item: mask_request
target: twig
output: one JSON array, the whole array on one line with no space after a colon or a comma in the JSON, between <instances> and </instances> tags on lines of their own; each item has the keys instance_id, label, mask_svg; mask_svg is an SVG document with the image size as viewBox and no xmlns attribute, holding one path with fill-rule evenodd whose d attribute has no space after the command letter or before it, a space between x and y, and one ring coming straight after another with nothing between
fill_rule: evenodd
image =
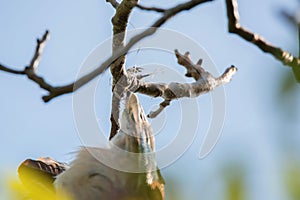
<instances>
[{"instance_id":1,"label":"twig","mask_svg":"<svg viewBox=\"0 0 300 200\"><path fill-rule=\"evenodd\" d=\"M188 77L191 77L197 80L201 77L206 77L210 75L208 72L207 72L201 67L202 63L202 59L199 59L199 60L196 65L193 63L190 57L190 53L188 52L186 52L184 56L179 53L178 50L175 50L175 54L177 58L179 64L185 67L187 71L185 75Z\"/></svg>"},{"instance_id":2,"label":"twig","mask_svg":"<svg viewBox=\"0 0 300 200\"><path fill-rule=\"evenodd\" d=\"M0 70L3 71L14 74L19 74L24 75L25 74L24 70L15 70L5 66L1 64L0 65Z\"/></svg>"},{"instance_id":3,"label":"twig","mask_svg":"<svg viewBox=\"0 0 300 200\"><path fill-rule=\"evenodd\" d=\"M238 35L244 39L252 43L265 52L268 53L272 54L275 58L283 63L283 64L294 68L295 67L300 68L300 59L294 56L290 53L279 48L274 46L266 41L260 36L247 30L244 28L239 24L239 20L238 5L236 0L226 0L228 23L229 32L234 33Z\"/></svg>"},{"instance_id":4,"label":"twig","mask_svg":"<svg viewBox=\"0 0 300 200\"><path fill-rule=\"evenodd\" d=\"M165 9L153 7L148 7L137 4L136 7L142 10L151 11L161 12L165 12L167 10ZM119 3L115 0L106 0L106 2L109 2L116 10L120 4L121 3Z\"/></svg>"},{"instance_id":5,"label":"twig","mask_svg":"<svg viewBox=\"0 0 300 200\"><path fill-rule=\"evenodd\" d=\"M117 8L120 4L115 0L106 0L106 2L108 2L115 8Z\"/></svg>"},{"instance_id":6,"label":"twig","mask_svg":"<svg viewBox=\"0 0 300 200\"><path fill-rule=\"evenodd\" d=\"M298 23L296 17L285 10L280 10L279 14L282 16L293 25L296 26L297 26Z\"/></svg>"},{"instance_id":7,"label":"twig","mask_svg":"<svg viewBox=\"0 0 300 200\"><path fill-rule=\"evenodd\" d=\"M149 11L162 12L160 13L166 12L166 9L159 8L155 7L149 7L143 6L139 4L137 5L136 6L136 7L142 10Z\"/></svg>"},{"instance_id":8,"label":"twig","mask_svg":"<svg viewBox=\"0 0 300 200\"><path fill-rule=\"evenodd\" d=\"M49 37L49 32L47 29L41 39L37 39L37 44L35 52L33 57L29 65L23 70L15 70L8 67L6 67L2 65L0 65L0 70L10 73L14 74L25 75L31 80L37 84L43 89L47 90L50 93L55 93L57 89L58 88L53 87L49 84L41 77L37 75L35 71L38 65L39 65L39 61L44 48L46 42Z\"/></svg>"},{"instance_id":9,"label":"twig","mask_svg":"<svg viewBox=\"0 0 300 200\"><path fill-rule=\"evenodd\" d=\"M49 32L50 31L46 30L42 38L40 39L42 40L38 39L37 40L37 44L36 48L35 53L31 61L29 66L27 67L33 70L35 70L39 64L40 58L45 46L45 44L47 40L49 37Z\"/></svg>"},{"instance_id":10,"label":"twig","mask_svg":"<svg viewBox=\"0 0 300 200\"><path fill-rule=\"evenodd\" d=\"M159 104L159 108L158 109L154 111L150 111L150 113L146 116L149 118L154 118L160 114L167 106L169 106L171 101L169 100L164 100L163 102Z\"/></svg>"}]
</instances>

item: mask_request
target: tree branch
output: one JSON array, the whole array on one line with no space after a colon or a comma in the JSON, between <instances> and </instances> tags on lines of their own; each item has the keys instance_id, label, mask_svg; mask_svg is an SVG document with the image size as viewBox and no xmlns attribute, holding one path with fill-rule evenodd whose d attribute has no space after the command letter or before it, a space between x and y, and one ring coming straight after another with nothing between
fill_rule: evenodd
<instances>
[{"instance_id":1,"label":"tree branch","mask_svg":"<svg viewBox=\"0 0 300 200\"><path fill-rule=\"evenodd\" d=\"M143 6L139 4L137 5L136 6L136 7L142 10L149 11L161 12L162 13L166 12L166 9L159 8L155 7L149 7Z\"/></svg>"},{"instance_id":2,"label":"tree branch","mask_svg":"<svg viewBox=\"0 0 300 200\"><path fill-rule=\"evenodd\" d=\"M41 56L42 53L44 49L45 45L46 42L49 37L49 32L50 31L46 30L42 38L40 39L42 40L38 39L37 40L37 44L34 56L33 57L28 68L35 70L39 64L39 63Z\"/></svg>"},{"instance_id":3,"label":"tree branch","mask_svg":"<svg viewBox=\"0 0 300 200\"><path fill-rule=\"evenodd\" d=\"M115 0L106 0L106 2L108 2L115 8L117 8L120 4Z\"/></svg>"},{"instance_id":4,"label":"tree branch","mask_svg":"<svg viewBox=\"0 0 300 200\"><path fill-rule=\"evenodd\" d=\"M12 69L9 67L3 66L5 65L0 64L0 70L3 71L14 74L24 75L25 74L24 70L20 71L22 70L16 70Z\"/></svg>"},{"instance_id":5,"label":"tree branch","mask_svg":"<svg viewBox=\"0 0 300 200\"><path fill-rule=\"evenodd\" d=\"M214 88L227 83L231 81L232 77L234 76L237 71L236 67L232 66L226 69L224 73L219 77L215 78L208 72L201 67L202 62L201 58L195 65L192 61L188 52L183 55L176 50L175 49L175 54L177 58L178 63L187 69L186 77L194 77L195 82L191 83L179 83L173 82L168 84L162 83L149 83L134 79L130 80L135 84L127 84L134 86L127 89L133 92L137 92L143 94L153 97L161 97L165 100L159 106L158 110L150 112L147 117L153 118L157 116L162 110L170 104L172 100L181 98L186 97L198 97L199 95L207 93L213 90Z\"/></svg>"},{"instance_id":6,"label":"tree branch","mask_svg":"<svg viewBox=\"0 0 300 200\"><path fill-rule=\"evenodd\" d=\"M213 0L193 0L185 3L182 3L167 10L157 21L152 24L152 28L150 28L135 36L131 38L127 45L126 45L121 49L112 54L112 56L105 60L99 67L70 84L57 87L51 87L51 90L46 90L50 93L42 97L44 102L48 102L54 98L62 95L74 92L78 89L92 80L103 72L117 59L121 56L127 53L129 49L144 38L155 33L156 32L156 28L160 27L167 21L172 17L182 11L191 9L202 3L208 2Z\"/></svg>"},{"instance_id":7,"label":"tree branch","mask_svg":"<svg viewBox=\"0 0 300 200\"><path fill-rule=\"evenodd\" d=\"M124 85L128 84L128 78L125 69L125 55L131 47L128 47L128 50L122 54L115 60L113 62L110 66L110 70L112 74L113 78L113 83L112 87L113 91L112 102L111 114L110 118L111 124L111 130L109 139L113 138L119 129L120 125L119 124L120 102L123 96L125 89ZM116 7L116 15L112 18L113 28L113 54L127 48L124 46L125 40L125 36L128 19L133 8L136 6L140 8L146 8L142 6L138 6L138 0L123 0L121 4ZM166 14L164 19L163 17L161 21L156 21L160 23L152 27L158 27L161 25L171 17L173 11L174 13L178 12L178 8L183 10L185 9L189 9L188 6L192 6L197 4L190 3L186 5L182 4L176 9L170 9L169 15ZM132 46L144 37L148 36L146 31L144 36L132 43L132 39L128 45L132 44Z\"/></svg>"},{"instance_id":8,"label":"tree branch","mask_svg":"<svg viewBox=\"0 0 300 200\"><path fill-rule=\"evenodd\" d=\"M137 5L138 0L123 0L121 4L117 7L116 12L113 18L112 17L113 31L113 53L118 51L119 50L124 48L125 39L125 35L129 17L133 8ZM113 89L115 84L118 81L121 76L125 75L125 65L124 67L125 61L125 54L121 54L111 65L110 68L113 78Z\"/></svg>"},{"instance_id":9,"label":"tree branch","mask_svg":"<svg viewBox=\"0 0 300 200\"><path fill-rule=\"evenodd\" d=\"M36 74L36 68L38 67L41 56L42 53L47 40L49 37L49 32L47 29L41 39L37 39L37 44L34 55L29 65L23 70L16 70L0 65L0 70L10 73L14 74L25 75L31 80L37 84L43 89L47 90L50 93L56 93L57 88L53 87L49 84L41 77Z\"/></svg>"},{"instance_id":10,"label":"tree branch","mask_svg":"<svg viewBox=\"0 0 300 200\"><path fill-rule=\"evenodd\" d=\"M113 138L117 133L120 127L119 122L120 102L123 97L124 93L124 89L120 84L116 86L116 82L117 83L121 77L126 76L125 64L126 54L122 54L110 66L110 70L113 77L112 92L113 90L112 103L111 114L110 118L111 124L111 129L109 139ZM119 50L124 48L125 42L125 38L126 30L129 18L130 15L133 9L137 4L139 0L123 0L116 8L116 13L112 19L113 29L113 54Z\"/></svg>"},{"instance_id":11,"label":"tree branch","mask_svg":"<svg viewBox=\"0 0 300 200\"><path fill-rule=\"evenodd\" d=\"M294 56L290 53L279 48L274 46L266 41L260 36L256 34L251 32L244 28L239 24L239 20L238 5L236 0L226 0L227 13L228 19L228 28L230 33L234 33L238 35L249 42L253 43L255 45L259 48L264 52L269 53L275 57L276 59L280 61L285 65L292 67L293 69L297 69L300 70L300 60L299 58ZM297 75L298 74L295 74L298 81L300 81L300 74L298 80Z\"/></svg>"}]
</instances>

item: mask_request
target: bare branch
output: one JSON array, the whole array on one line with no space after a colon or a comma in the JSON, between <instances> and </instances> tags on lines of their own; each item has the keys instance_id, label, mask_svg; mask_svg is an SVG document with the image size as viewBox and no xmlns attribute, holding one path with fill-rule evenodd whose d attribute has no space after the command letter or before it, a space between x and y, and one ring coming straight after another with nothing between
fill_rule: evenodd
<instances>
[{"instance_id":1,"label":"bare branch","mask_svg":"<svg viewBox=\"0 0 300 200\"><path fill-rule=\"evenodd\" d=\"M120 100L122 99L125 87L120 78L127 80L127 75L125 69L125 55L130 48L136 43L143 38L154 33L156 30L153 32L146 30L142 36L143 37L135 37L131 39L128 45L124 46L125 34L129 16L133 8L137 6L138 0L123 0L121 4L117 7L115 15L112 20L113 26L113 35L114 33L113 42L113 53L124 50L125 49L126 51L118 56L116 60L114 60L110 66L110 70L113 76L113 88L112 107L110 121L111 119L111 128L110 139L116 134L120 126L118 121L120 110L119 112L120 106ZM153 25L153 27L158 27L160 26L177 12L177 13L181 11L177 9L179 8L182 10L189 9L188 5L189 6L194 6L190 3L180 4L178 8L176 7L172 9L170 9L170 13L164 15L158 23ZM136 41L133 39L137 39Z\"/></svg>"},{"instance_id":2,"label":"bare branch","mask_svg":"<svg viewBox=\"0 0 300 200\"><path fill-rule=\"evenodd\" d=\"M47 90L50 93L56 94L57 88L54 87L49 84L41 77L37 75L35 71L39 63L40 58L44 47L46 42L49 37L49 31L46 30L42 38L41 39L37 39L37 44L35 52L33 57L29 65L30 66L25 67L25 69L21 71L22 70L17 70L11 69L2 65L0 65L0 70L10 73L14 74L25 75L31 80L37 84L43 89Z\"/></svg>"},{"instance_id":3,"label":"bare branch","mask_svg":"<svg viewBox=\"0 0 300 200\"><path fill-rule=\"evenodd\" d=\"M123 0L122 3L117 6L115 15L112 19L113 29L113 54L119 50L124 48L125 42L125 35L129 17L133 8L137 5L137 0ZM121 54L115 61L114 59L111 65L110 64L110 68L113 78L113 89L115 84L122 76L126 75L125 68L125 54Z\"/></svg>"},{"instance_id":4,"label":"bare branch","mask_svg":"<svg viewBox=\"0 0 300 200\"><path fill-rule=\"evenodd\" d=\"M25 68L25 70L15 70L0 64L0 70L10 73L17 74L22 74L22 75L26 74L28 75L29 77L29 73L27 74L26 71L27 70L35 70L37 67L39 63L40 59L42 53L46 42L49 37L49 32L50 31L46 30L42 38L41 39L37 39L37 44L34 55L28 67ZM29 69L26 69L27 68Z\"/></svg>"},{"instance_id":5,"label":"bare branch","mask_svg":"<svg viewBox=\"0 0 300 200\"><path fill-rule=\"evenodd\" d=\"M200 58L196 65L193 63L190 57L190 53L188 52L185 53L185 55L181 55L178 51L179 50L175 50L175 54L177 58L179 64L183 66L187 69L187 73L185 74L187 77L191 77L195 79L197 81L199 78L209 76L210 74L204 70L201 66L202 62L202 58L201 60Z\"/></svg>"},{"instance_id":6,"label":"bare branch","mask_svg":"<svg viewBox=\"0 0 300 200\"><path fill-rule=\"evenodd\" d=\"M162 12L160 13L166 12L166 9L159 8L155 7L149 7L143 6L139 4L137 5L136 6L136 7L142 10L149 11Z\"/></svg>"},{"instance_id":7,"label":"bare branch","mask_svg":"<svg viewBox=\"0 0 300 200\"><path fill-rule=\"evenodd\" d=\"M113 87L112 108L110 120L112 125L111 128L110 139L116 134L120 126L118 121L120 105L120 101L123 95L125 87L123 87L123 83L116 86L116 83L120 82L121 77L125 77L127 81L126 72L124 69L125 55L130 48L139 41L143 38L154 33L156 30L151 31L151 28L138 35L130 40L128 45L124 46L125 31L128 22L128 18L133 7L137 5L138 1L130 1L124 0L118 7L116 11L116 15L114 16L112 20L114 27L113 53L118 51L127 50L119 56L113 63L110 67L111 72L113 76ZM183 10L187 10L198 4L187 3L185 4L181 4L169 10L171 12L165 14L161 19L154 23L152 27L159 27L175 14Z\"/></svg>"},{"instance_id":8,"label":"bare branch","mask_svg":"<svg viewBox=\"0 0 300 200\"><path fill-rule=\"evenodd\" d=\"M160 102L159 108L157 110L153 111L152 111L146 116L149 118L154 118L160 114L167 106L169 106L171 101L169 100L164 100L161 104Z\"/></svg>"},{"instance_id":9,"label":"bare branch","mask_svg":"<svg viewBox=\"0 0 300 200\"><path fill-rule=\"evenodd\" d=\"M16 70L6 67L5 66L0 64L0 70L3 71L14 74L22 75L26 75L27 77L38 85L43 89L49 92L50 93L46 95L41 98L46 102L50 101L52 98L75 91L74 87L73 89L74 84L70 84L66 86L60 87L56 87L52 86L44 80L41 76L37 75L35 70L38 66L41 55L46 42L49 37L50 32L46 30L42 38L41 39L37 39L37 44L35 52L33 57L29 65L23 70Z\"/></svg>"},{"instance_id":10,"label":"bare branch","mask_svg":"<svg viewBox=\"0 0 300 200\"><path fill-rule=\"evenodd\" d=\"M112 88L113 92L112 101L111 115L110 119L111 123L111 130L109 138L110 140L116 134L120 127L119 122L120 105L120 101L123 97L124 91L122 87L115 88L117 83L121 77L126 76L125 66L125 62L126 54L122 54L110 66L110 70L113 77L113 83ZM133 9L137 4L139 0L123 0L122 3L117 6L115 15L112 19L113 29L113 53L120 49L124 48L125 42L125 35L129 17Z\"/></svg>"},{"instance_id":11,"label":"bare branch","mask_svg":"<svg viewBox=\"0 0 300 200\"><path fill-rule=\"evenodd\" d=\"M20 71L22 70L15 70L5 66L1 64L0 65L0 70L3 71L14 74L19 74L24 75L25 74L24 70Z\"/></svg>"},{"instance_id":12,"label":"bare branch","mask_svg":"<svg viewBox=\"0 0 300 200\"><path fill-rule=\"evenodd\" d=\"M59 86L59 90L44 97L44 101L45 99L48 101L54 98L63 94L70 93L73 91L75 91L96 77L106 70L108 66L109 66L118 58L122 55L126 54L130 48L140 41L144 38L155 33L157 29L156 28L161 26L168 20L173 16L184 10L188 10L202 3L204 3L212 0L194 0L192 1L188 1L190 2L180 4L168 10L168 12L165 12L163 16L156 21L156 22L151 26L155 28L150 28L135 36L131 38L127 45L124 46L124 48L120 49L114 53L111 57L106 60L97 68L91 72L75 81L74 83L60 87Z\"/></svg>"},{"instance_id":13,"label":"bare branch","mask_svg":"<svg viewBox=\"0 0 300 200\"><path fill-rule=\"evenodd\" d=\"M132 92L136 92L147 95L153 97L161 97L165 100L159 106L158 110L151 112L148 117L152 118L157 116L163 109L169 105L172 100L181 98L186 97L198 97L199 95L207 93L213 90L214 88L227 83L230 81L237 71L236 67L232 66L226 69L224 73L218 78L213 77L209 72L205 71L199 63L195 64L191 61L190 56L188 52L183 55L176 50L175 49L176 58L177 56L178 63L185 67L188 71L186 75L188 77L193 77L196 81L192 83L179 83L173 82L168 84L162 83L149 83L136 80L134 84L129 84L134 86L134 88L129 88Z\"/></svg>"},{"instance_id":14,"label":"bare branch","mask_svg":"<svg viewBox=\"0 0 300 200\"><path fill-rule=\"evenodd\" d=\"M274 46L266 41L260 36L245 29L239 24L239 20L238 5L236 0L226 0L228 23L229 32L234 33L238 35L244 39L252 43L265 52L268 53L272 54L276 59L280 61L285 65L292 67L295 67L300 68L300 59L294 56L290 53L279 48Z\"/></svg>"},{"instance_id":15,"label":"bare branch","mask_svg":"<svg viewBox=\"0 0 300 200\"><path fill-rule=\"evenodd\" d=\"M191 9L202 3L208 2L213 0L195 0L184 3L182 3L170 9L166 12L154 23L152 25L153 28L150 28L137 35L130 39L129 43L122 48L115 52L97 68L91 72L85 75L74 82L70 84L57 87L53 87L49 90L49 94L43 96L43 101L47 102L58 96L65 94L71 93L75 91L92 80L103 72L117 59L122 55L126 54L130 48L140 41L144 38L155 33L156 29L154 28L160 27L167 21L172 17L182 11Z\"/></svg>"},{"instance_id":16,"label":"bare branch","mask_svg":"<svg viewBox=\"0 0 300 200\"><path fill-rule=\"evenodd\" d=\"M119 4L116 0L106 0L106 2L108 2L115 8L116 8L120 5Z\"/></svg>"},{"instance_id":17,"label":"bare branch","mask_svg":"<svg viewBox=\"0 0 300 200\"><path fill-rule=\"evenodd\" d=\"M47 40L49 37L49 32L50 31L46 30L41 40L39 39L37 39L37 44L36 48L35 53L31 61L29 66L27 66L31 69L35 70L37 67L39 63L41 55L45 46L45 44Z\"/></svg>"}]
</instances>

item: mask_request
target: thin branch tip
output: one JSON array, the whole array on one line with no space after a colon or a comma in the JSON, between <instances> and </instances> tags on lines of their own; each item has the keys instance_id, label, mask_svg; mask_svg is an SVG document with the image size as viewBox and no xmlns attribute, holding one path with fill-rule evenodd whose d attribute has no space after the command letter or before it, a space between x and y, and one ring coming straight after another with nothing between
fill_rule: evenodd
<instances>
[{"instance_id":1,"label":"thin branch tip","mask_svg":"<svg viewBox=\"0 0 300 200\"><path fill-rule=\"evenodd\" d=\"M229 83L232 79L235 74L237 73L238 69L233 65L230 66L232 67L227 68L223 74L219 78L223 84L225 83Z\"/></svg>"},{"instance_id":2,"label":"thin branch tip","mask_svg":"<svg viewBox=\"0 0 300 200\"><path fill-rule=\"evenodd\" d=\"M197 63L197 65L200 65L201 66L203 62L203 60L204 59L200 58Z\"/></svg>"},{"instance_id":3,"label":"thin branch tip","mask_svg":"<svg viewBox=\"0 0 300 200\"><path fill-rule=\"evenodd\" d=\"M46 30L42 37L42 39L37 39L38 43L41 42L39 43L46 41L50 38L50 31L48 30Z\"/></svg>"},{"instance_id":4,"label":"thin branch tip","mask_svg":"<svg viewBox=\"0 0 300 200\"><path fill-rule=\"evenodd\" d=\"M137 4L136 7L142 10L149 11L153 11L157 12L162 13L166 12L166 9L159 8L155 7L149 7L143 6L139 4Z\"/></svg>"},{"instance_id":5,"label":"thin branch tip","mask_svg":"<svg viewBox=\"0 0 300 200\"><path fill-rule=\"evenodd\" d=\"M110 3L115 9L120 5L116 0L106 0L106 2Z\"/></svg>"}]
</instances>

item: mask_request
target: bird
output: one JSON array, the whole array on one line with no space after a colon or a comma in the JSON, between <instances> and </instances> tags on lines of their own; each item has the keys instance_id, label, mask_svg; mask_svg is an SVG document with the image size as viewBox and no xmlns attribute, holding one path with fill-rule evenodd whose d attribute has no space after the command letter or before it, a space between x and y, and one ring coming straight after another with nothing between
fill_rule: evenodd
<instances>
[{"instance_id":1,"label":"bird","mask_svg":"<svg viewBox=\"0 0 300 200\"><path fill-rule=\"evenodd\" d=\"M122 113L120 130L109 142L109 148L89 147L83 147L79 150L75 159L68 165L64 163L58 162L50 158L41 158L36 160L26 159L20 166L18 170L20 178L23 184L34 184L41 188L41 186L48 188L58 194L66 194L72 200L99 200L103 199L126 200L164 200L164 190L165 182L156 163L154 137L152 130L137 96L133 93L129 92L125 96L125 105ZM39 175L34 177L35 181L26 181L26 173L29 171ZM42 177L42 181L39 181L40 177Z\"/></svg>"}]
</instances>

